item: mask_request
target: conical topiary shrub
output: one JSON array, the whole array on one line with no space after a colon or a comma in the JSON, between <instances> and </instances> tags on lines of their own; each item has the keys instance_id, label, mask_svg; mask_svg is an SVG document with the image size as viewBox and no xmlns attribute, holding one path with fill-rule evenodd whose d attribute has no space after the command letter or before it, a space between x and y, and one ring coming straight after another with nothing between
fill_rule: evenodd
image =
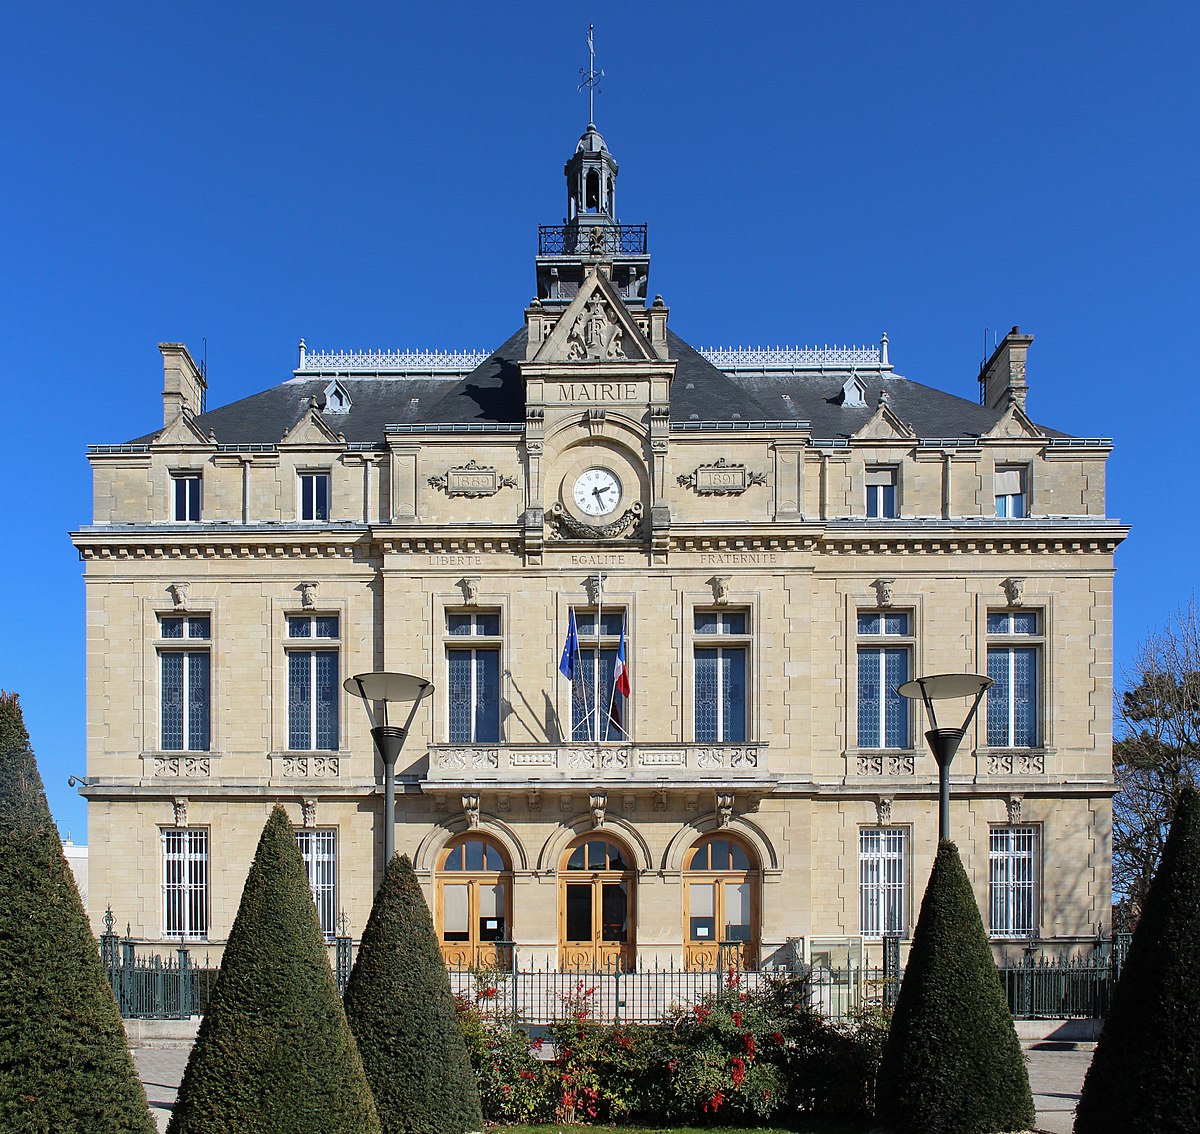
<instances>
[{"instance_id":1,"label":"conical topiary shrub","mask_svg":"<svg viewBox=\"0 0 1200 1134\"><path fill-rule=\"evenodd\" d=\"M180 1134L380 1134L378 1120L359 1056L339 999L293 828L282 806L275 808L264 828L225 951L217 984L184 1074L168 1132Z\"/></svg>"},{"instance_id":2,"label":"conical topiary shrub","mask_svg":"<svg viewBox=\"0 0 1200 1134\"><path fill-rule=\"evenodd\" d=\"M1156 1134L1193 1134L1200 1129L1200 794L1194 786L1183 789L1157 873L1149 888L1108 1017L1084 1083L1074 1128L1076 1134L1095 1134L1149 1132Z\"/></svg>"},{"instance_id":3,"label":"conical topiary shrub","mask_svg":"<svg viewBox=\"0 0 1200 1134\"><path fill-rule=\"evenodd\" d=\"M394 857L386 868L345 993L346 1010L374 1093L384 1134L457 1134L482 1129L482 1117L476 1079L456 1018L448 975L434 932L431 915L408 857Z\"/></svg>"},{"instance_id":4,"label":"conical topiary shrub","mask_svg":"<svg viewBox=\"0 0 1200 1134\"><path fill-rule=\"evenodd\" d=\"M876 1087L876 1116L886 1127L902 1134L985 1134L1025 1130L1032 1125L1035 1115L1025 1063L968 877L963 869L956 846L948 841L940 844L924 898L883 1056Z\"/></svg>"},{"instance_id":5,"label":"conical topiary shrub","mask_svg":"<svg viewBox=\"0 0 1200 1134\"><path fill-rule=\"evenodd\" d=\"M128 1050L120 1016L70 868L64 859L16 694L0 693L0 1129L9 1134L44 1132L91 1134L154 1134L155 1126Z\"/></svg>"}]
</instances>

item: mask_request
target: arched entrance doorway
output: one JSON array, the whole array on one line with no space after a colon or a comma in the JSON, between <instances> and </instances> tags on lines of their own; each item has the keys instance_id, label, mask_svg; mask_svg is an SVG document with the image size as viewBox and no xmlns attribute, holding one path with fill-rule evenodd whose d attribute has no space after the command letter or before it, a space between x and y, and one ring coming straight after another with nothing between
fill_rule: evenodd
<instances>
[{"instance_id":1,"label":"arched entrance doorway","mask_svg":"<svg viewBox=\"0 0 1200 1134\"><path fill-rule=\"evenodd\" d=\"M708 970L733 966L750 969L757 968L759 948L759 873L756 860L742 843L725 835L704 837L688 851L684 863L684 958L686 968Z\"/></svg>"},{"instance_id":2,"label":"arched entrance doorway","mask_svg":"<svg viewBox=\"0 0 1200 1134\"><path fill-rule=\"evenodd\" d=\"M635 911L636 872L628 852L613 842L598 837L585 837L566 849L559 867L559 924L560 966L565 969L581 969L593 971L632 971L636 960Z\"/></svg>"},{"instance_id":3,"label":"arched entrance doorway","mask_svg":"<svg viewBox=\"0 0 1200 1134\"><path fill-rule=\"evenodd\" d=\"M511 942L510 935L512 880L511 865L505 852L494 840L477 834L454 840L440 855L436 877L438 934L444 958L449 967L508 967L511 963Z\"/></svg>"}]
</instances>

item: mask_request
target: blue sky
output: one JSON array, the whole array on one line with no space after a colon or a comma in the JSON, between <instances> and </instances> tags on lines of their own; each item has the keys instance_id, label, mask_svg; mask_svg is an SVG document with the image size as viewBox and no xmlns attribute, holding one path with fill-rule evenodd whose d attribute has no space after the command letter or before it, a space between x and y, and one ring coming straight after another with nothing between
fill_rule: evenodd
<instances>
[{"instance_id":1,"label":"blue sky","mask_svg":"<svg viewBox=\"0 0 1200 1134\"><path fill-rule=\"evenodd\" d=\"M898 373L973 399L986 329L1032 331L1029 409L1035 420L1078 435L1113 437L1108 512L1135 526L1117 557L1117 668L1195 589L1197 489L1194 454L1200 222L1196 205L1199 17L1194 5L1038 4L793 4L319 5L10 5L1 16L4 178L0 179L0 379L8 407L3 448L0 687L19 691L57 820L82 841L85 807L65 779L85 769L83 581L67 532L91 516L86 444L124 441L161 425L161 340L208 343L209 405L221 404L289 377L302 335L313 348L495 347L516 328L532 290L536 224L560 222L566 203L561 169L587 119L586 97L576 92L589 20L596 23L597 66L606 70L595 118L620 166L617 200L622 221L649 224L651 288L670 304L672 327L696 346L875 342L886 329Z\"/></svg>"}]
</instances>

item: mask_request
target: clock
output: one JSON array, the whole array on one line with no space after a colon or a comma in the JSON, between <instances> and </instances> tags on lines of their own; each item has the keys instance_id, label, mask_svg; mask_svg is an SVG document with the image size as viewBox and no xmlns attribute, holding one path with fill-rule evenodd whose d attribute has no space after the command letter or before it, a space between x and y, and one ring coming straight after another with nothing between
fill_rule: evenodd
<instances>
[{"instance_id":1,"label":"clock","mask_svg":"<svg viewBox=\"0 0 1200 1134\"><path fill-rule=\"evenodd\" d=\"M579 475L573 486L573 500L581 512L588 516L596 517L605 516L615 511L621 497L621 484L616 475L608 469L593 466Z\"/></svg>"}]
</instances>

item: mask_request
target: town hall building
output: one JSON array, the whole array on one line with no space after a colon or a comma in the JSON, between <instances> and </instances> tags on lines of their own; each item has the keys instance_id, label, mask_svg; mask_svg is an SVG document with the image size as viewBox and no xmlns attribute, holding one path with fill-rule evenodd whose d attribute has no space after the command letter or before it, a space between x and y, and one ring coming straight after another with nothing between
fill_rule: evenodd
<instances>
[{"instance_id":1,"label":"town hall building","mask_svg":"<svg viewBox=\"0 0 1200 1134\"><path fill-rule=\"evenodd\" d=\"M394 841L421 875L447 960L458 965L769 967L823 955L878 959L884 934L909 939L937 843L938 771L924 739L926 711L896 689L922 674L977 673L993 681L953 763L951 829L996 946L1033 939L1052 947L1092 939L1110 915L1113 552L1128 531L1105 513L1107 439L1071 437L1036 422L1037 379L1026 374L1032 336L1013 327L980 371L978 401L937 390L897 373L886 336L867 348L701 351L673 333L668 304L651 287L648 231L616 221L617 162L592 124L566 161L566 223L539 228L533 301L513 312L514 334L490 354L301 350L294 373L264 377L262 393L210 408L206 377L185 345L163 342L163 420L136 441L90 447L95 513L72 537L86 569L90 905L97 929L106 908L161 953L188 942L220 955L265 818L278 802L292 815L324 931L361 935L384 864L384 771L363 705L346 679L385 670L431 681L397 761Z\"/></svg>"}]
</instances>

